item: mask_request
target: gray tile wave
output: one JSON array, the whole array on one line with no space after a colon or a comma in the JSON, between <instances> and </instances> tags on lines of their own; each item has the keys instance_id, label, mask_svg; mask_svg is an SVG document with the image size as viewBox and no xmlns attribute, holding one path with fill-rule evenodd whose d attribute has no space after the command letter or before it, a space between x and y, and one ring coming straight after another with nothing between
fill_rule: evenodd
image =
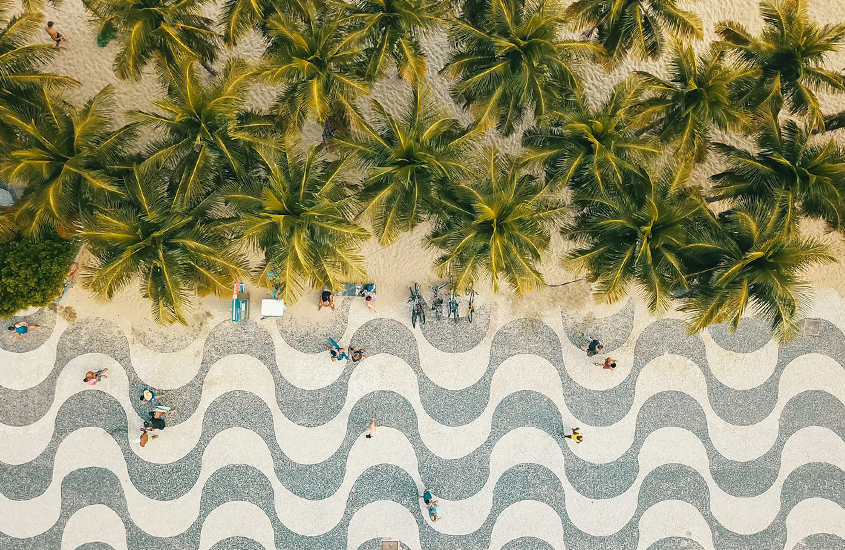
<instances>
[{"instance_id":1,"label":"gray tile wave","mask_svg":"<svg viewBox=\"0 0 845 550\"><path fill-rule=\"evenodd\" d=\"M520 537L510 541L503 546L501 550L554 550L553 546L544 540L534 537Z\"/></svg>"},{"instance_id":2,"label":"gray tile wave","mask_svg":"<svg viewBox=\"0 0 845 550\"><path fill-rule=\"evenodd\" d=\"M116 550L112 546L106 543L102 542L90 542L79 546L74 550Z\"/></svg>"},{"instance_id":3,"label":"gray tile wave","mask_svg":"<svg viewBox=\"0 0 845 550\"><path fill-rule=\"evenodd\" d=\"M806 537L797 543L793 548L787 550L845 550L845 540L835 535L828 533L818 533Z\"/></svg>"},{"instance_id":4,"label":"gray tile wave","mask_svg":"<svg viewBox=\"0 0 845 550\"><path fill-rule=\"evenodd\" d=\"M56 322L56 314L46 308L42 308L31 315L0 319L0 349L15 353L25 353L36 349L45 343L52 335ZM33 328L26 334L23 340L17 337L13 331L6 330L8 327L19 321L25 321L31 324L37 324L40 328Z\"/></svg>"},{"instance_id":5,"label":"gray tile wave","mask_svg":"<svg viewBox=\"0 0 845 550\"><path fill-rule=\"evenodd\" d=\"M577 347L587 343L587 337L598 338L604 347L603 352L608 353L621 347L630 337L633 330L634 320L634 308L633 301L629 300L623 309L607 317L595 318L591 312L580 318L562 311L562 319L565 333L570 343Z\"/></svg>"},{"instance_id":6,"label":"gray tile wave","mask_svg":"<svg viewBox=\"0 0 845 550\"><path fill-rule=\"evenodd\" d=\"M468 322L463 306L459 308L460 317L456 324L453 319L444 317L439 321L435 320L434 312L427 312L427 322L418 328L429 343L440 351L451 353L460 353L468 351L477 346L483 339L488 332L491 318L489 307L479 305L474 314L472 323ZM444 311L448 307L444 305Z\"/></svg>"},{"instance_id":7,"label":"gray tile wave","mask_svg":"<svg viewBox=\"0 0 845 550\"><path fill-rule=\"evenodd\" d=\"M666 537L655 542L649 546L647 550L706 550L697 541L684 537Z\"/></svg>"},{"instance_id":8,"label":"gray tile wave","mask_svg":"<svg viewBox=\"0 0 845 550\"><path fill-rule=\"evenodd\" d=\"M347 329L349 311L353 300L363 300L362 298L352 297L339 297L335 296L336 311L324 308L319 312L322 317L318 320L287 315L276 319L277 326L281 336L287 344L298 351L305 353L312 353L325 352L329 344L328 339L330 337L338 341ZM313 307L317 309L319 297L315 293Z\"/></svg>"},{"instance_id":9,"label":"gray tile wave","mask_svg":"<svg viewBox=\"0 0 845 550\"><path fill-rule=\"evenodd\" d=\"M814 464L803 466L788 476L782 491L782 505L774 521L765 530L749 535L737 534L726 529L715 520L709 508L709 492L706 482L695 470L675 464L661 466L647 475L639 492L638 505L633 517L622 529L609 536L594 536L581 532L572 523L566 510L564 491L557 477L544 467L531 464L517 465L504 472L496 482L491 510L486 520L477 531L463 535L447 535L433 529L421 516L416 483L404 471L393 465L381 464L368 469L356 480L348 498L343 517L331 530L314 538L291 533L276 516L272 485L262 473L250 466L232 465L216 471L203 486L199 516L187 530L173 537L154 537L141 530L129 519L125 499L119 482L112 472L98 468L89 468L73 471L61 483L62 502L59 519L50 530L29 539L18 539L0 533L0 546L5 550L59 548L62 532L69 517L81 507L101 503L114 510L126 523L128 547L133 550L150 548L183 550L197 547L202 523L209 513L226 502L237 501L251 502L264 512L273 527L276 547L308 550L345 548L349 522L355 512L371 502L379 500L393 501L407 508L417 519L421 543L424 548L460 548L464 550L486 550L494 524L502 511L515 502L528 499L545 503L560 516L566 548L605 550L637 547L639 520L650 507L665 500L681 500L696 507L712 531L715 548L729 550L752 549L781 550L786 540L785 518L797 502L809 498L827 498L842 506L845 492L845 473L826 465ZM455 483L449 477L442 483Z\"/></svg>"},{"instance_id":10,"label":"gray tile wave","mask_svg":"<svg viewBox=\"0 0 845 550\"><path fill-rule=\"evenodd\" d=\"M747 318L742 318L735 332L730 333L730 323L711 325L707 329L714 341L721 347L725 349L741 353L749 353L758 350L767 344L771 339L771 334L765 324L755 318Z\"/></svg>"},{"instance_id":11,"label":"gray tile wave","mask_svg":"<svg viewBox=\"0 0 845 550\"><path fill-rule=\"evenodd\" d=\"M638 411L634 444L614 462L595 464L577 457L561 435L566 425L555 404L543 395L532 391L521 391L508 395L494 410L489 438L466 456L456 459L442 459L427 449L420 436L415 411L405 398L393 392L383 391L368 394L355 403L348 417L346 436L335 453L321 463L305 465L294 462L282 452L277 442L271 413L264 402L250 392L232 391L218 397L206 411L200 438L196 446L178 462L166 464L151 463L139 457L128 443L125 413L118 402L105 393L94 391L83 393L63 404L58 413L53 437L45 451L34 460L22 465L0 464L0 493L13 500L31 499L43 493L51 483L55 455L60 443L70 433L85 426L99 426L112 436L122 451L131 482L142 493L151 498L172 499L182 496L195 486L206 448L215 435L230 427L242 427L253 431L266 442L278 480L292 492L306 499L323 499L335 494L344 478L348 453L370 419L404 433L414 449L422 480L437 494L451 500L470 498L488 482L490 455L496 443L512 430L522 427L534 427L556 437L563 453L566 477L578 493L593 499L613 498L629 490L639 474L638 455L646 438L656 430L669 426L686 429L700 439L708 455L711 475L720 488L735 497L752 497L767 491L777 480L783 446L790 436L805 426L826 426L845 440L845 406L829 393L816 391L799 394L785 404L776 441L766 454L750 462L737 462L727 459L716 450L709 436L706 416L697 402L682 392L662 392L649 398ZM155 445L167 442L168 432L164 429ZM452 479L460 482L441 486L437 480ZM807 442L807 448L811 450L814 442Z\"/></svg>"},{"instance_id":12,"label":"gray tile wave","mask_svg":"<svg viewBox=\"0 0 845 550\"><path fill-rule=\"evenodd\" d=\"M229 537L219 541L212 546L210 550L266 550L264 546L258 542L252 539L244 537Z\"/></svg>"}]
</instances>

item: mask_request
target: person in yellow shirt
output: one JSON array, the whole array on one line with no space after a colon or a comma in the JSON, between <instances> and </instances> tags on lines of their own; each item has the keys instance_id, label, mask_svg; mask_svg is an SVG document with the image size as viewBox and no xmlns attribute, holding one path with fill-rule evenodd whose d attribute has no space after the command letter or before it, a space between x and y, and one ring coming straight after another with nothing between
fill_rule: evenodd
<instances>
[{"instance_id":1,"label":"person in yellow shirt","mask_svg":"<svg viewBox=\"0 0 845 550\"><path fill-rule=\"evenodd\" d=\"M583 441L583 437L580 431L579 427L572 428L572 433L568 435L566 434L562 437L570 439L576 443L580 443Z\"/></svg>"}]
</instances>

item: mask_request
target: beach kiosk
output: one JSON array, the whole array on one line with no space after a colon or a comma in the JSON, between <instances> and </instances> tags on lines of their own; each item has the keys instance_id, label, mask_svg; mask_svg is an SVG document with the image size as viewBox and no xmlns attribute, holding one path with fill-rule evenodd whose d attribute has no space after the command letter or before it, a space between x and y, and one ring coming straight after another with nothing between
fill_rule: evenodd
<instances>
[{"instance_id":1,"label":"beach kiosk","mask_svg":"<svg viewBox=\"0 0 845 550\"><path fill-rule=\"evenodd\" d=\"M240 282L236 282L233 286L232 311L232 322L240 322L248 319L249 311L249 294L245 293L244 283Z\"/></svg>"}]
</instances>

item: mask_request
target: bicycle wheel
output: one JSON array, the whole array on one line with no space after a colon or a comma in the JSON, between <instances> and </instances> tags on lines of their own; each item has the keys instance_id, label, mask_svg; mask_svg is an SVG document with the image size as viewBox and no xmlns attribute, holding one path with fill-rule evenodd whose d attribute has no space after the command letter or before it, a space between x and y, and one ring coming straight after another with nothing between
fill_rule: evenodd
<instances>
[{"instance_id":1,"label":"bicycle wheel","mask_svg":"<svg viewBox=\"0 0 845 550\"><path fill-rule=\"evenodd\" d=\"M426 320L425 313L425 309L420 304L419 316L421 325L424 325Z\"/></svg>"},{"instance_id":2,"label":"bicycle wheel","mask_svg":"<svg viewBox=\"0 0 845 550\"><path fill-rule=\"evenodd\" d=\"M473 315L474 309L472 304L470 304L467 315L468 322L472 323L473 321Z\"/></svg>"},{"instance_id":3,"label":"bicycle wheel","mask_svg":"<svg viewBox=\"0 0 845 550\"><path fill-rule=\"evenodd\" d=\"M416 305L412 310L412 328L415 328L417 319L417 312Z\"/></svg>"}]
</instances>

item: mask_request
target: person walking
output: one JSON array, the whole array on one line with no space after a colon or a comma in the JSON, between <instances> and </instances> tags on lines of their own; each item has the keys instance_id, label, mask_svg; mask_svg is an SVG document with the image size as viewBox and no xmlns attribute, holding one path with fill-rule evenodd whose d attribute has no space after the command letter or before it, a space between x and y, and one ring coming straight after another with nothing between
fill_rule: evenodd
<instances>
[{"instance_id":1,"label":"person walking","mask_svg":"<svg viewBox=\"0 0 845 550\"><path fill-rule=\"evenodd\" d=\"M85 376L83 380L86 384L91 385L96 385L103 378L108 377L104 374L108 371L108 367L95 372L93 371L88 371Z\"/></svg>"},{"instance_id":2,"label":"person walking","mask_svg":"<svg viewBox=\"0 0 845 550\"><path fill-rule=\"evenodd\" d=\"M439 512L439 500L432 500L428 506L429 518L432 522L436 522L440 519Z\"/></svg>"},{"instance_id":3,"label":"person walking","mask_svg":"<svg viewBox=\"0 0 845 550\"><path fill-rule=\"evenodd\" d=\"M154 390L149 388L144 388L140 396L140 402L144 404L152 403L156 399L163 397L166 394L162 393L158 393Z\"/></svg>"},{"instance_id":4,"label":"person walking","mask_svg":"<svg viewBox=\"0 0 845 550\"><path fill-rule=\"evenodd\" d=\"M580 431L580 427L573 427L571 434L564 434L563 437L568 438L575 442L579 444L583 441L583 437Z\"/></svg>"},{"instance_id":5,"label":"person walking","mask_svg":"<svg viewBox=\"0 0 845 550\"><path fill-rule=\"evenodd\" d=\"M161 418L165 414L175 413L175 410L169 407L161 405L156 405L150 413L154 418Z\"/></svg>"},{"instance_id":6,"label":"person walking","mask_svg":"<svg viewBox=\"0 0 845 550\"><path fill-rule=\"evenodd\" d=\"M141 431L142 432L140 437L137 441L141 447L145 447L148 442L159 437L158 435L149 436L147 428L142 428Z\"/></svg>"},{"instance_id":7,"label":"person walking","mask_svg":"<svg viewBox=\"0 0 845 550\"><path fill-rule=\"evenodd\" d=\"M8 331L14 331L17 338L23 340L25 335L28 333L29 329L40 328L40 326L36 324L30 324L24 321L19 321L8 327Z\"/></svg>"},{"instance_id":8,"label":"person walking","mask_svg":"<svg viewBox=\"0 0 845 550\"><path fill-rule=\"evenodd\" d=\"M366 304L370 312L376 314L378 313L374 305L375 300L376 301L377 297L376 293L372 290L365 290L360 293L365 299Z\"/></svg>"},{"instance_id":9,"label":"person walking","mask_svg":"<svg viewBox=\"0 0 845 550\"><path fill-rule=\"evenodd\" d=\"M372 419L370 423L368 425L365 433L365 437L367 438L371 438L375 435L377 427L375 420L376 419Z\"/></svg>"},{"instance_id":10,"label":"person walking","mask_svg":"<svg viewBox=\"0 0 845 550\"><path fill-rule=\"evenodd\" d=\"M429 506L432 502L433 498L433 494L431 492L429 488L425 488L423 493L419 498L423 499L424 505Z\"/></svg>"},{"instance_id":11,"label":"person walking","mask_svg":"<svg viewBox=\"0 0 845 550\"><path fill-rule=\"evenodd\" d=\"M66 41L67 37L58 32L54 27L54 21L48 21L45 27L46 32L48 33L55 44L55 47L60 47L61 42Z\"/></svg>"},{"instance_id":12,"label":"person walking","mask_svg":"<svg viewBox=\"0 0 845 550\"><path fill-rule=\"evenodd\" d=\"M150 419L144 422L144 427L149 431L160 430L164 430L166 426L165 420L161 416L162 413L157 416L155 415L158 414L154 411L149 413Z\"/></svg>"},{"instance_id":13,"label":"person walking","mask_svg":"<svg viewBox=\"0 0 845 550\"><path fill-rule=\"evenodd\" d=\"M349 356L346 352L346 348L337 348L331 347L328 348L332 362L336 362L339 360L349 360Z\"/></svg>"},{"instance_id":14,"label":"person walking","mask_svg":"<svg viewBox=\"0 0 845 550\"><path fill-rule=\"evenodd\" d=\"M360 362L364 357L365 352L366 354L366 348L359 348L351 346L349 348L350 358L353 364Z\"/></svg>"},{"instance_id":15,"label":"person walking","mask_svg":"<svg viewBox=\"0 0 845 550\"><path fill-rule=\"evenodd\" d=\"M603 363L596 362L594 365L601 366L605 369L611 370L615 369L617 365L616 360L608 356L605 359Z\"/></svg>"},{"instance_id":16,"label":"person walking","mask_svg":"<svg viewBox=\"0 0 845 550\"><path fill-rule=\"evenodd\" d=\"M588 357L591 357L598 354L604 347L597 339L590 337L589 339L589 343L581 346L582 350L585 350Z\"/></svg>"}]
</instances>

